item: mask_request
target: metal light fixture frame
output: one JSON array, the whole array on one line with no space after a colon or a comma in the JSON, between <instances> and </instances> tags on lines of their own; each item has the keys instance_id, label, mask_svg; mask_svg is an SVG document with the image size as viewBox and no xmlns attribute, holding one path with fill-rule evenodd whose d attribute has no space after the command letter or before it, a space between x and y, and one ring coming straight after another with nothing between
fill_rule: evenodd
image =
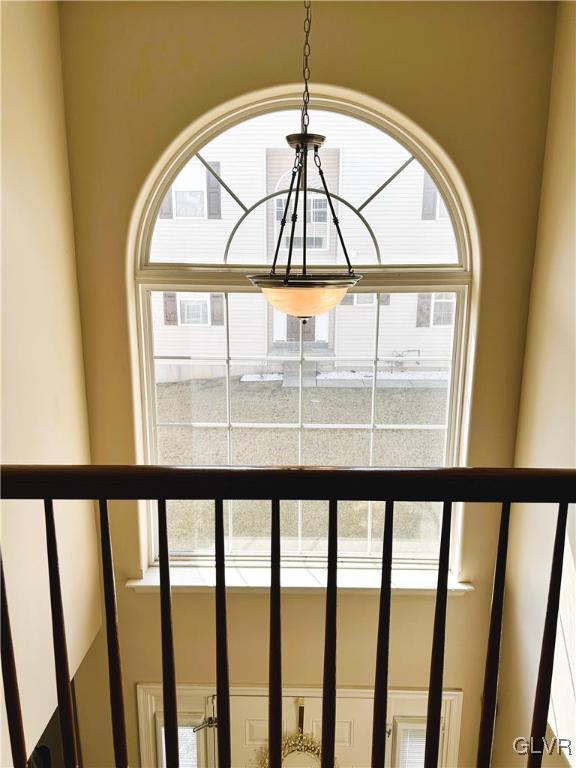
<instances>
[{"instance_id":1,"label":"metal light fixture frame","mask_svg":"<svg viewBox=\"0 0 576 768\"><path fill-rule=\"evenodd\" d=\"M308 84L310 76L309 60L310 50L309 37L311 25L311 0L304 0L306 15L304 25L305 36L303 62L304 87L301 126L301 132L288 135L286 139L291 148L295 151L295 158L272 265L270 273L247 276L253 285L263 290L270 289L342 289L342 298L347 289L355 285L362 277L354 272L343 236L332 196L329 190L321 162L319 151L325 140L325 136L308 132L309 119L308 106L310 98ZM309 153L313 153L314 162L319 174L330 212L347 265L347 272L311 273L307 271L307 239L308 195L308 166ZM293 272L292 261L300 195L302 193L302 263L301 272ZM291 223L287 259L283 273L276 269L293 196L294 204L291 216ZM308 316L303 314L299 315L305 323Z\"/></svg>"}]
</instances>

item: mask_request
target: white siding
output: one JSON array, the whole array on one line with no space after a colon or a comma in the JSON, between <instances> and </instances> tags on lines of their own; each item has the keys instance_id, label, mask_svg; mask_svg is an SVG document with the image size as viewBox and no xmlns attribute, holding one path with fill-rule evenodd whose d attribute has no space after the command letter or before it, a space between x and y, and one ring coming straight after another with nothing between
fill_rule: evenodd
<instances>
[{"instance_id":1,"label":"white siding","mask_svg":"<svg viewBox=\"0 0 576 768\"><path fill-rule=\"evenodd\" d=\"M163 292L152 292L151 297L151 304L154 333L154 356L193 356L197 358L211 358L218 357L222 358L226 356L226 341L225 326L166 325L164 321ZM186 297L186 293L178 293L176 298ZM196 294L202 296L207 296L207 294Z\"/></svg>"},{"instance_id":2,"label":"white siding","mask_svg":"<svg viewBox=\"0 0 576 768\"><path fill-rule=\"evenodd\" d=\"M450 219L422 219L422 208L425 171L415 160L363 211L377 235L384 262L427 263L455 262L457 255ZM291 111L263 115L241 123L209 142L200 152L206 161L219 163L221 175L246 205L251 205L275 188L283 165L287 165L284 175L288 180L293 161L285 141L285 134L298 125L299 112ZM404 147L381 131L354 118L320 110L312 114L314 129L328 135L324 151L326 172L331 187L356 206L360 205L410 157ZM150 259L158 262L222 263L229 234L243 211L238 204L223 188L221 192L221 219L158 218L152 239ZM417 293L395 293L388 304L380 305L379 356L450 357L452 342L452 327L416 327ZM328 318L316 321L316 341L326 345L320 353L346 360L374 359L377 305L344 305L331 312ZM226 358L226 326L165 325L161 292L152 296L155 356L191 356L198 359ZM229 294L231 358L250 357L264 359L281 351L273 346L271 314L261 294ZM230 253L230 263L271 263L275 241L274 206L270 203L249 214L236 233ZM337 211L353 263L374 264L374 246L362 222L341 203ZM319 265L344 261L332 223L329 250L308 252L311 262ZM193 157L175 181L175 187L186 188L186 177L203 178L207 172L198 159ZM313 162L308 186L320 187L320 181ZM319 353L318 345L309 347L309 354Z\"/></svg>"},{"instance_id":3,"label":"white siding","mask_svg":"<svg viewBox=\"0 0 576 768\"><path fill-rule=\"evenodd\" d=\"M454 263L458 258L450 219L422 220L422 200L425 169L415 160L374 200L362 211L375 232L385 263ZM318 111L311 114L314 130L327 134L326 149L339 149L340 165L337 188L339 193L355 206L361 205L409 156L405 148L379 130L358 120L332 112ZM286 147L285 134L298 127L299 113L291 111L258 116L238 125L209 142L200 152L207 162L219 161L222 178L248 207L267 194L266 151ZM150 259L155 262L222 263L226 241L242 211L240 207L226 191L222 189L222 219L158 219L152 240ZM271 260L267 238L266 206L262 205L247 217L235 237L230 256L232 263L265 263ZM343 205L339 205L339 216L349 252L357 264L375 264L373 243L362 222ZM330 252L309 255L318 265L334 258ZM310 170L309 187L320 187L320 180L312 162ZM336 233L332 224L330 236L336 243ZM290 171L292 161L289 157L285 171ZM338 247L337 261L342 262L343 258ZM199 164L195 157L189 164Z\"/></svg>"},{"instance_id":4,"label":"white siding","mask_svg":"<svg viewBox=\"0 0 576 768\"><path fill-rule=\"evenodd\" d=\"M392 293L389 304L380 304L378 356L382 358L404 356L408 358L451 357L453 326L416 327L418 293ZM374 358L377 305L349 305L345 304L339 306L325 318L317 319L316 341L328 341L326 351L340 359L353 361ZM226 359L226 326L165 325L163 292L153 292L151 296L152 316L154 332L154 353L156 357L178 357L189 356L199 360ZM278 356L279 350L270 346L272 341L268 336L272 329L267 304L261 294L229 293L228 300L230 327L230 355L233 359L249 357L263 359ZM188 294L181 292L177 294L177 301L189 295L206 297L210 294ZM305 354L315 355L319 351L305 346ZM431 362L427 367L435 367Z\"/></svg>"},{"instance_id":5,"label":"white siding","mask_svg":"<svg viewBox=\"0 0 576 768\"><path fill-rule=\"evenodd\" d=\"M154 355L162 357L179 357L188 356L199 360L226 359L226 325L165 325L163 292L151 292L151 308L154 344ZM229 295L230 331L230 352L232 357L265 357L267 353L267 305L262 295L258 294L235 293ZM190 295L206 297L210 294L178 292L177 301Z\"/></svg>"}]
</instances>

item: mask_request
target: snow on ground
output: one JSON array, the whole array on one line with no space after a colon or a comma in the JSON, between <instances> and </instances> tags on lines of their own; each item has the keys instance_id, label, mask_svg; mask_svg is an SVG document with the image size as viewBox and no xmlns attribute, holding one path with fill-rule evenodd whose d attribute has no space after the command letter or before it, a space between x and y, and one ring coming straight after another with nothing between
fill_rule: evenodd
<instances>
[{"instance_id":1,"label":"snow on ground","mask_svg":"<svg viewBox=\"0 0 576 768\"><path fill-rule=\"evenodd\" d=\"M165 464L227 464L229 460L226 379L222 377L157 384L158 445L159 462ZM251 374L230 377L231 420L248 426L232 426L230 433L231 463L247 465L298 463L298 387L283 387L283 374ZM377 429L374 434L374 464L378 466L434 466L442 462L444 431L441 427L446 419L447 381L441 377L429 379L429 385L414 388L400 382L398 373L385 373L399 385L376 388L375 416L377 424L412 426L408 429ZM338 425L357 424L366 428L304 429L301 440L303 463L364 465L369 462L372 386L358 386L357 372L348 371L354 378L334 378L321 373L315 383L302 387L302 418L305 423ZM169 502L169 528L171 549L175 552L213 546L214 505L211 501ZM399 556L425 544L434 553L438 534L439 508L430 504L404 504L398 507L395 528ZM372 519L373 535L379 539L383 524L383 505L374 505L369 517L367 502L359 501L340 504L340 534L347 549L359 552L367 541L368 521ZM262 502L234 502L233 519L234 533L244 548L249 540L256 550L267 550L269 534L269 504ZM327 520L324 502L305 502L303 512L303 547L314 550L323 541ZM297 535L297 503L283 503L282 531L288 538ZM420 429L417 424L435 428ZM273 426L286 423L287 428Z\"/></svg>"}]
</instances>

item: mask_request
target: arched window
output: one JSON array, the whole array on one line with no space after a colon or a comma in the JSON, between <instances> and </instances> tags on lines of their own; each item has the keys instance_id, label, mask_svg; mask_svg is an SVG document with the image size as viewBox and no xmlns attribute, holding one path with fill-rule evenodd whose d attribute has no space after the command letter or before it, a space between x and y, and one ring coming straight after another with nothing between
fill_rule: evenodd
<instances>
[{"instance_id":1,"label":"arched window","mask_svg":"<svg viewBox=\"0 0 576 768\"><path fill-rule=\"evenodd\" d=\"M459 462L464 353L467 331L467 300L470 272L462 218L448 184L421 148L399 140L378 125L332 109L310 111L314 129L328 136L321 158L354 268L365 277L336 309L305 324L272 309L247 281L246 274L272 261L293 153L284 137L300 118L296 110L277 109L239 121L198 146L186 147L158 186L144 223L137 276L141 310L148 460L152 463L186 465L235 465L308 464L401 467L453 465ZM430 562L437 556L440 510L437 504L400 504L395 524L395 558ZM319 501L282 503L283 552L310 558L326 548L327 503ZM384 505L361 501L340 503L340 556L377 557L383 524ZM213 505L208 502L172 502L169 519L172 551L188 557L210 554L213 546ZM266 553L270 535L262 527L265 502L229 501L227 537L230 556ZM312 194L307 235L308 259L312 267L345 263L323 194ZM297 232L294 258L297 262L303 239ZM321 187L313 169L309 188Z\"/></svg>"}]
</instances>

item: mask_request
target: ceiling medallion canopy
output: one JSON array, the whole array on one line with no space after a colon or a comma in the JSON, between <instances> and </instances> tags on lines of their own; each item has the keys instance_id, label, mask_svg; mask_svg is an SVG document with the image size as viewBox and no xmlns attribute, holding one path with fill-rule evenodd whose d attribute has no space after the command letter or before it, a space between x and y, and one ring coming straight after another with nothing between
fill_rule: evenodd
<instances>
[{"instance_id":1,"label":"ceiling medallion canopy","mask_svg":"<svg viewBox=\"0 0 576 768\"><path fill-rule=\"evenodd\" d=\"M270 304L283 313L301 318L305 322L310 317L326 313L340 303L349 288L355 285L363 276L355 274L349 258L332 197L329 191L321 163L320 151L326 137L308 132L309 121L308 106L310 97L308 84L310 76L309 58L310 54L311 0L305 0L303 67L304 88L301 115L301 132L287 135L287 142L295 152L290 184L283 212L271 271L267 273L250 275L248 279L261 290ZM329 209L347 265L347 271L321 273L307 272L307 227L309 216L308 162L311 154L320 178ZM302 223L302 259L301 271L294 270L292 262L295 242L296 225L299 215L299 205L301 205ZM282 268L278 268L278 259L284 236L284 231L290 215L290 231L287 247L287 259Z\"/></svg>"}]
</instances>

